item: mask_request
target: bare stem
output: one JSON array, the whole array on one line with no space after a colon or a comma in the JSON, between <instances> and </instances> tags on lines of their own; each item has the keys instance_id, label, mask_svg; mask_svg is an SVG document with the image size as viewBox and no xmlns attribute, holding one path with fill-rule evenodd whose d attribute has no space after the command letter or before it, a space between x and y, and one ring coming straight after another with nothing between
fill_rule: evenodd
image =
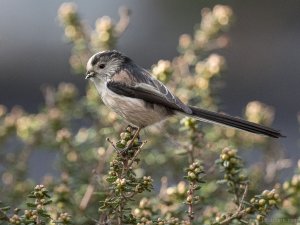
<instances>
[{"instance_id":1,"label":"bare stem","mask_svg":"<svg viewBox=\"0 0 300 225\"><path fill-rule=\"evenodd\" d=\"M115 29L118 37L120 37L125 30L127 29L130 19L130 10L128 8L124 7L120 7L119 12L120 19L118 23L117 22L116 27Z\"/></svg>"},{"instance_id":2,"label":"bare stem","mask_svg":"<svg viewBox=\"0 0 300 225\"><path fill-rule=\"evenodd\" d=\"M85 193L81 201L79 206L80 210L85 210L89 203L93 193L94 193L95 188L96 184L96 179L94 179L94 176L92 176L88 185ZM105 163L107 159L111 154L112 151L110 150L109 149L106 153L105 157L99 157L97 167L96 167L94 175L102 174L100 173L103 171Z\"/></svg>"},{"instance_id":3,"label":"bare stem","mask_svg":"<svg viewBox=\"0 0 300 225\"><path fill-rule=\"evenodd\" d=\"M118 153L118 150L114 143L108 138L106 138L106 142L107 140Z\"/></svg>"},{"instance_id":4,"label":"bare stem","mask_svg":"<svg viewBox=\"0 0 300 225\"><path fill-rule=\"evenodd\" d=\"M192 143L188 148L187 150L189 155L189 162L190 164L194 162L194 147Z\"/></svg>"},{"instance_id":5,"label":"bare stem","mask_svg":"<svg viewBox=\"0 0 300 225\"><path fill-rule=\"evenodd\" d=\"M126 198L122 192L121 194L119 207L118 205L118 225L121 225L123 221L122 222L123 218L123 211L124 205L127 203L123 201L126 201ZM118 177L121 179L125 177L129 167L128 168L128 163L129 159L126 157L124 157L123 160L123 166L122 171L119 175Z\"/></svg>"},{"instance_id":6,"label":"bare stem","mask_svg":"<svg viewBox=\"0 0 300 225\"><path fill-rule=\"evenodd\" d=\"M121 200L121 202L118 208L119 213L118 214L118 225L122 225L123 211L123 200Z\"/></svg>"},{"instance_id":7,"label":"bare stem","mask_svg":"<svg viewBox=\"0 0 300 225\"><path fill-rule=\"evenodd\" d=\"M188 216L189 220L188 220L190 224L191 224L194 219L193 203L193 201L191 201L188 205ZM190 182L189 187L189 192L188 190L189 196L192 196L194 199L194 182Z\"/></svg>"},{"instance_id":8,"label":"bare stem","mask_svg":"<svg viewBox=\"0 0 300 225\"><path fill-rule=\"evenodd\" d=\"M239 204L238 211L241 211L242 205L246 195L248 191L248 184L246 184L245 187L244 192L242 196L242 198Z\"/></svg>"},{"instance_id":9,"label":"bare stem","mask_svg":"<svg viewBox=\"0 0 300 225\"><path fill-rule=\"evenodd\" d=\"M123 180L121 179L126 179L127 174L131 167L135 161L138 155L141 151L143 147L147 142L148 141L143 141L141 145L137 148L133 155L129 154L122 154L115 145L109 138L106 139L116 151L118 155L120 158L120 162L122 162L122 167L121 171L118 172L118 179ZM126 204L128 200L136 194L136 192L133 192L125 193L126 191L120 189L120 191L118 195L119 203L116 207L115 209L117 214L117 224L119 225L123 224L123 220L124 210ZM131 141L133 141L126 147L132 148L132 146L133 142L138 135L138 133L140 129L138 129L138 130L133 137Z\"/></svg>"},{"instance_id":10,"label":"bare stem","mask_svg":"<svg viewBox=\"0 0 300 225\"><path fill-rule=\"evenodd\" d=\"M243 195L238 208L236 213L235 213L231 216L227 218L218 224L223 225L231 224L230 223L231 221L237 218L241 218L242 217L248 213L245 208L242 211L242 206L244 199L247 194L248 190L248 185L249 184L245 185L245 187Z\"/></svg>"},{"instance_id":11,"label":"bare stem","mask_svg":"<svg viewBox=\"0 0 300 225\"><path fill-rule=\"evenodd\" d=\"M142 149L143 147L147 142L148 141L143 141L143 142L139 148L137 150L131 160L129 164L128 163L128 168L131 167L135 160L138 155Z\"/></svg>"}]
</instances>

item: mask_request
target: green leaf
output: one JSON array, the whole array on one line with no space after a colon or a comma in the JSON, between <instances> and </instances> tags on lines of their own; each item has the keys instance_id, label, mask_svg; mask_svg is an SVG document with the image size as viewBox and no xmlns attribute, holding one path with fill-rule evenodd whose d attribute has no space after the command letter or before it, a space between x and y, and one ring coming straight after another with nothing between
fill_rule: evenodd
<instances>
[{"instance_id":1,"label":"green leaf","mask_svg":"<svg viewBox=\"0 0 300 225\"><path fill-rule=\"evenodd\" d=\"M51 198L51 197L48 193L48 191L43 191L45 192L42 192L44 196L49 197L47 198Z\"/></svg>"},{"instance_id":2,"label":"green leaf","mask_svg":"<svg viewBox=\"0 0 300 225\"><path fill-rule=\"evenodd\" d=\"M223 179L221 180L217 180L216 184L217 183L218 184L222 184L227 183L227 180Z\"/></svg>"},{"instance_id":3,"label":"green leaf","mask_svg":"<svg viewBox=\"0 0 300 225\"><path fill-rule=\"evenodd\" d=\"M48 201L44 203L44 205L48 205L52 203L52 200L48 200Z\"/></svg>"},{"instance_id":4,"label":"green leaf","mask_svg":"<svg viewBox=\"0 0 300 225\"><path fill-rule=\"evenodd\" d=\"M37 197L32 194L30 194L26 197L31 198L35 198Z\"/></svg>"},{"instance_id":5,"label":"green leaf","mask_svg":"<svg viewBox=\"0 0 300 225\"><path fill-rule=\"evenodd\" d=\"M109 176L111 177L107 177L106 180L107 182L112 183L116 181L117 177L115 176Z\"/></svg>"},{"instance_id":6,"label":"green leaf","mask_svg":"<svg viewBox=\"0 0 300 225\"><path fill-rule=\"evenodd\" d=\"M200 185L196 185L194 188L194 190L198 190L202 188L201 187Z\"/></svg>"},{"instance_id":7,"label":"green leaf","mask_svg":"<svg viewBox=\"0 0 300 225\"><path fill-rule=\"evenodd\" d=\"M245 220L240 219L239 221L244 224L249 224L249 222Z\"/></svg>"},{"instance_id":8,"label":"green leaf","mask_svg":"<svg viewBox=\"0 0 300 225\"><path fill-rule=\"evenodd\" d=\"M40 213L39 215L45 218L51 218L51 216L49 214L45 213Z\"/></svg>"},{"instance_id":9,"label":"green leaf","mask_svg":"<svg viewBox=\"0 0 300 225\"><path fill-rule=\"evenodd\" d=\"M38 204L31 203L27 203L25 204L29 207L31 207L35 208L37 205Z\"/></svg>"},{"instance_id":10,"label":"green leaf","mask_svg":"<svg viewBox=\"0 0 300 225\"><path fill-rule=\"evenodd\" d=\"M35 225L36 224L34 220L27 220L25 221L27 225Z\"/></svg>"},{"instance_id":11,"label":"green leaf","mask_svg":"<svg viewBox=\"0 0 300 225\"><path fill-rule=\"evenodd\" d=\"M7 211L12 207L9 206L4 207L0 208L2 211Z\"/></svg>"},{"instance_id":12,"label":"green leaf","mask_svg":"<svg viewBox=\"0 0 300 225\"><path fill-rule=\"evenodd\" d=\"M174 152L176 153L174 154L179 155L186 155L189 153L185 150L178 150Z\"/></svg>"},{"instance_id":13,"label":"green leaf","mask_svg":"<svg viewBox=\"0 0 300 225\"><path fill-rule=\"evenodd\" d=\"M224 161L223 164L224 167L227 168L230 166L230 162L228 161Z\"/></svg>"},{"instance_id":14,"label":"green leaf","mask_svg":"<svg viewBox=\"0 0 300 225\"><path fill-rule=\"evenodd\" d=\"M252 204L244 200L243 199L242 203L249 206L252 206Z\"/></svg>"},{"instance_id":15,"label":"green leaf","mask_svg":"<svg viewBox=\"0 0 300 225\"><path fill-rule=\"evenodd\" d=\"M219 159L215 160L216 165L217 164L219 164L223 161L220 159Z\"/></svg>"}]
</instances>

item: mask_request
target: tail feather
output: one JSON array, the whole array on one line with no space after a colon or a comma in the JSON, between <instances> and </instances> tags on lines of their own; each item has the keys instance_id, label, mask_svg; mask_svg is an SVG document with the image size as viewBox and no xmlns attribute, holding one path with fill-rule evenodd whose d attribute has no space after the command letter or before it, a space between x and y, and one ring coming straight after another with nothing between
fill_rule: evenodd
<instances>
[{"instance_id":1,"label":"tail feather","mask_svg":"<svg viewBox=\"0 0 300 225\"><path fill-rule=\"evenodd\" d=\"M209 122L221 124L227 126L233 127L239 129L254 133L266 135L275 138L284 137L280 132L271 128L251 122L238 118L224 114L213 112L195 107L194 106L190 106L190 107L192 111L192 115L198 118Z\"/></svg>"}]
</instances>

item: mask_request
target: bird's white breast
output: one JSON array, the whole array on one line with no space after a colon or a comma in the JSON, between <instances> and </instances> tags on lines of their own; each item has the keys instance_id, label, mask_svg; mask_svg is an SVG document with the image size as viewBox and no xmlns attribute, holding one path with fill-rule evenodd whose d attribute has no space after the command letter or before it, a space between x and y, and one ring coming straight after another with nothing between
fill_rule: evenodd
<instances>
[{"instance_id":1,"label":"bird's white breast","mask_svg":"<svg viewBox=\"0 0 300 225\"><path fill-rule=\"evenodd\" d=\"M166 108L155 104L148 104L144 101L140 99L127 97L125 96L119 95L113 92L107 88L106 83L98 79L92 79L104 103L110 108L133 125L140 127L145 127L161 121L165 119L170 113Z\"/></svg>"}]
</instances>

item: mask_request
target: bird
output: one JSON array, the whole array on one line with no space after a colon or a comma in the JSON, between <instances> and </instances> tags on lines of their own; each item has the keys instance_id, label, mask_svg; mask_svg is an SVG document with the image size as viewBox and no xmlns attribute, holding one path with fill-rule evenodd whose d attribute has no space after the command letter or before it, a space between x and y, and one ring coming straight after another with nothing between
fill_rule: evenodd
<instances>
[{"instance_id":1,"label":"bird","mask_svg":"<svg viewBox=\"0 0 300 225\"><path fill-rule=\"evenodd\" d=\"M164 120L177 114L182 114L186 116L192 117L198 120L235 128L257 134L268 136L274 138L284 137L280 131L236 117L231 116L227 114L210 111L202 108L185 104L176 96L161 82L152 76L150 72L135 63L131 58L116 50L107 50L95 54L88 60L86 68L86 79L91 80L94 84L105 105L107 106L123 118L131 125L136 128L136 132L134 133L133 137L127 146L127 149L132 146L133 142L138 135L141 129Z\"/></svg>"}]
</instances>

